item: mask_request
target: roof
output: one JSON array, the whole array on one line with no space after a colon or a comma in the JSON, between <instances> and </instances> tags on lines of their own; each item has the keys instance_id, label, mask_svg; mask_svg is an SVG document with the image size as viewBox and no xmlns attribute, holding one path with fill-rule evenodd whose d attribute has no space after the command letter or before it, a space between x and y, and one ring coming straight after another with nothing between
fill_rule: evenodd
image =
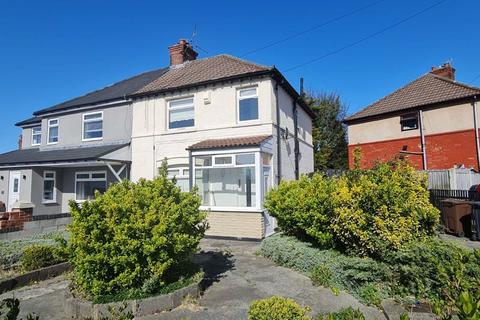
<instances>
[{"instance_id":1,"label":"roof","mask_svg":"<svg viewBox=\"0 0 480 320\"><path fill-rule=\"evenodd\" d=\"M41 151L37 148L16 150L2 154L0 154L0 166L36 164L58 162L67 162L84 161L97 160L106 155L112 152L121 149L129 144L118 144L116 145L86 147L67 149L63 149L47 150Z\"/></svg>"},{"instance_id":2,"label":"roof","mask_svg":"<svg viewBox=\"0 0 480 320\"><path fill-rule=\"evenodd\" d=\"M346 122L394 112L407 110L423 106L435 104L474 96L480 94L480 88L470 86L451 80L447 78L428 73L390 94L351 116L346 118Z\"/></svg>"},{"instance_id":3,"label":"roof","mask_svg":"<svg viewBox=\"0 0 480 320\"><path fill-rule=\"evenodd\" d=\"M233 138L215 139L204 140L189 147L188 150L193 150L212 149L234 147L240 147L259 146L263 142L271 137L271 135L260 135L258 136L253 136Z\"/></svg>"},{"instance_id":4,"label":"roof","mask_svg":"<svg viewBox=\"0 0 480 320\"><path fill-rule=\"evenodd\" d=\"M35 117L33 117L22 121L15 124L17 126L25 126L33 124L36 124L41 122L41 118Z\"/></svg>"},{"instance_id":5,"label":"roof","mask_svg":"<svg viewBox=\"0 0 480 320\"><path fill-rule=\"evenodd\" d=\"M253 63L228 55L223 54L216 56L197 60L189 61L181 65L172 67L169 71L147 85L137 91L136 94L141 94L161 91L174 89L200 83L233 77L237 77L241 75L252 74L260 72L273 70L273 68Z\"/></svg>"},{"instance_id":6,"label":"roof","mask_svg":"<svg viewBox=\"0 0 480 320\"><path fill-rule=\"evenodd\" d=\"M162 68L137 75L104 88L67 101L35 112L34 115L40 115L46 113L63 110L84 105L88 105L97 103L117 100L122 99L131 94L134 93L148 84L158 78L169 70L169 68Z\"/></svg>"},{"instance_id":7,"label":"roof","mask_svg":"<svg viewBox=\"0 0 480 320\"><path fill-rule=\"evenodd\" d=\"M34 116L39 117L47 113L61 111L89 105L93 105L101 103L120 101L120 99L131 98L191 87L220 81L231 80L246 77L251 77L265 75L275 76L291 96L299 97L295 89L290 85L279 71L273 67L261 65L228 55L223 54L207 58L190 61L188 61L180 65L163 68L141 74L119 82L107 87L67 101L57 105L34 112ZM299 99L299 103L302 107L312 118L316 115ZM25 122L34 118L17 123L18 126L26 125Z\"/></svg>"}]
</instances>

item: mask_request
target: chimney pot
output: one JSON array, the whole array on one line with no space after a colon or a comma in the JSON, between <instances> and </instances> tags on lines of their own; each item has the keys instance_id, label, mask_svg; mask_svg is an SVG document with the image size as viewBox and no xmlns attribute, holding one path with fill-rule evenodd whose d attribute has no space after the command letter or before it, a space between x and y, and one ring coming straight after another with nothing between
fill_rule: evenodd
<instances>
[{"instance_id":1,"label":"chimney pot","mask_svg":"<svg viewBox=\"0 0 480 320\"><path fill-rule=\"evenodd\" d=\"M430 73L434 74L435 75L447 78L451 80L455 80L455 75L456 69L452 67L453 66L449 63L445 63L440 67L432 67Z\"/></svg>"},{"instance_id":2,"label":"chimney pot","mask_svg":"<svg viewBox=\"0 0 480 320\"><path fill-rule=\"evenodd\" d=\"M186 39L180 39L178 43L174 45L169 47L170 61L170 66L174 66L177 65L182 64L187 61L191 61L197 58L198 54L189 43Z\"/></svg>"}]
</instances>

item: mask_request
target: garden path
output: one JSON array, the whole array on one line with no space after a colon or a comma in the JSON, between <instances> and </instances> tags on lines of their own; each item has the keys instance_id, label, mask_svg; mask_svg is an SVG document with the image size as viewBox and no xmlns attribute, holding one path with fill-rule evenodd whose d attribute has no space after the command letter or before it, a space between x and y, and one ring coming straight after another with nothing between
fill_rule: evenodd
<instances>
[{"instance_id":1,"label":"garden path","mask_svg":"<svg viewBox=\"0 0 480 320\"><path fill-rule=\"evenodd\" d=\"M367 319L385 319L383 313L375 308L364 306L349 294L341 293L337 296L329 289L313 286L309 278L289 269L277 266L272 262L255 254L259 246L259 242L253 242L218 240L202 240L201 246L204 251L195 257L197 263L201 264L206 273L205 290L204 295L196 301L192 301L172 311L141 318L141 320L172 319L191 319L195 320L206 319L246 319L248 307L253 300L265 298L275 295L293 298L302 305L310 306L315 314L336 311L349 306L360 309L365 315ZM57 320L64 319L63 308L68 281L61 277L57 277L31 286L25 287L0 295L0 299L14 296L21 301L21 316L33 312L39 315L41 320Z\"/></svg>"}]
</instances>

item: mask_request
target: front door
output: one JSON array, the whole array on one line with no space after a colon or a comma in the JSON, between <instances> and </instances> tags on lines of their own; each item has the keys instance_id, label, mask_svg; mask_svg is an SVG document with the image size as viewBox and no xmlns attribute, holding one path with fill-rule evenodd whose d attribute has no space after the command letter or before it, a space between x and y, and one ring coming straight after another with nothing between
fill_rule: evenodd
<instances>
[{"instance_id":1,"label":"front door","mask_svg":"<svg viewBox=\"0 0 480 320\"><path fill-rule=\"evenodd\" d=\"M274 218L268 214L269 213L265 210L264 209L263 216L264 214L265 236L267 237L271 235L275 232L275 226L276 222ZM263 170L263 183L264 197L270 190L272 185L271 168L264 165Z\"/></svg>"},{"instance_id":2,"label":"front door","mask_svg":"<svg viewBox=\"0 0 480 320\"><path fill-rule=\"evenodd\" d=\"M21 173L18 171L14 171L10 173L9 188L8 207L8 211L11 211L12 207L12 205L20 199L20 179Z\"/></svg>"}]
</instances>

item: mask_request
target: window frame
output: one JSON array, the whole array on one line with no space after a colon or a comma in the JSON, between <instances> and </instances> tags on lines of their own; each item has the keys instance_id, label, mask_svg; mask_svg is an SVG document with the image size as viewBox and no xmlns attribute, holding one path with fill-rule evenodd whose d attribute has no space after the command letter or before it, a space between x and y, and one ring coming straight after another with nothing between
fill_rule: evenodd
<instances>
[{"instance_id":1,"label":"window frame","mask_svg":"<svg viewBox=\"0 0 480 320\"><path fill-rule=\"evenodd\" d=\"M56 177L56 171L49 170L45 170L43 173L43 186L42 199L42 203L46 204L51 203L57 203L56 194L57 194ZM45 181L53 181L53 191L52 189L53 198L51 199L45 199ZM47 177L47 174L53 174L53 178L51 178Z\"/></svg>"},{"instance_id":2,"label":"window frame","mask_svg":"<svg viewBox=\"0 0 480 320\"><path fill-rule=\"evenodd\" d=\"M207 151L200 151L192 154L192 162L191 185L196 186L196 169L206 169L219 168L223 169L232 168L254 168L255 170L254 174L255 180L255 205L251 207L220 206L208 205L200 205L201 210L223 211L230 212L263 212L263 201L262 203L263 193L262 179L263 169L262 160L261 156L263 152L258 148L250 148L246 149L238 149ZM241 154L254 154L254 158L255 160L253 164L240 165L236 165L236 156ZM232 164L227 165L221 164L215 164L214 157L217 156L232 156ZM203 157L206 156L211 156L212 158L211 165L207 166L200 166L196 165L196 157Z\"/></svg>"},{"instance_id":3,"label":"window frame","mask_svg":"<svg viewBox=\"0 0 480 320\"><path fill-rule=\"evenodd\" d=\"M167 126L167 131L173 132L177 131L194 130L196 126L195 115L195 97L193 96L188 96L186 97L185 97L170 99L167 102L167 121L166 128ZM188 109L192 108L193 110L193 126L174 128L170 128L170 111L172 110L171 103L174 102L178 101L182 101L184 100L192 100L192 102L191 106L187 106L173 107L173 110L177 110Z\"/></svg>"},{"instance_id":4,"label":"window frame","mask_svg":"<svg viewBox=\"0 0 480 320\"><path fill-rule=\"evenodd\" d=\"M401 131L407 131L418 130L419 128L419 116L418 112L416 113L408 113L401 115L400 116L400 121ZM416 120L416 124L415 128L404 128L404 122L413 119L414 119Z\"/></svg>"},{"instance_id":5,"label":"window frame","mask_svg":"<svg viewBox=\"0 0 480 320\"><path fill-rule=\"evenodd\" d=\"M82 114L82 141L86 142L90 141L94 141L103 140L104 134L104 125L103 127L104 121L104 112L102 111L93 111L95 112L91 112ZM86 134L85 128L85 124L89 122L93 122L101 120L102 122L102 135L101 137L91 138L85 138L85 132ZM85 117L91 115L96 115L94 114L99 114L101 115L100 119L90 119L86 120ZM94 131L98 131L100 130L96 130Z\"/></svg>"},{"instance_id":6,"label":"window frame","mask_svg":"<svg viewBox=\"0 0 480 320\"><path fill-rule=\"evenodd\" d=\"M51 119L48 119L47 124L47 144L50 145L57 144L59 140L59 118L55 118ZM50 141L51 135L50 130L56 127L57 129L57 141L52 142ZM54 121L56 121L56 123L57 124L53 125L50 123Z\"/></svg>"},{"instance_id":7,"label":"window frame","mask_svg":"<svg viewBox=\"0 0 480 320\"><path fill-rule=\"evenodd\" d=\"M75 174L75 201L79 203L80 203L84 202L89 200L87 200L77 199L77 182L105 182L105 190L109 189L108 188L108 178L107 171L105 170L101 170L99 171L76 171ZM92 178L94 174L104 174L105 178L104 179L98 178ZM79 173L80 174L88 174L90 178L78 178Z\"/></svg>"},{"instance_id":8,"label":"window frame","mask_svg":"<svg viewBox=\"0 0 480 320\"><path fill-rule=\"evenodd\" d=\"M246 87L243 87L237 88L236 97L237 95L237 122L239 123L258 122L260 119L260 112L259 101L258 86L250 86ZM240 101L246 99L253 98L251 97L255 97L257 100L257 118L255 119L241 120L240 117ZM250 96L246 97L241 97L240 92L246 90L253 90L251 89L255 89L255 95Z\"/></svg>"},{"instance_id":9,"label":"window frame","mask_svg":"<svg viewBox=\"0 0 480 320\"><path fill-rule=\"evenodd\" d=\"M41 145L42 141L42 127L41 125L39 126L35 126L31 128L32 132L31 133L31 146L37 146ZM38 143L34 143L35 139L33 138L36 136L40 136L40 142ZM39 133L35 133L35 131L33 131L37 128L41 129Z\"/></svg>"},{"instance_id":10,"label":"window frame","mask_svg":"<svg viewBox=\"0 0 480 320\"><path fill-rule=\"evenodd\" d=\"M188 189L184 192L188 192L190 188L189 189L190 181L190 175L189 171L190 169L188 165L189 164L183 164L179 165L173 165L168 167L167 171L167 179L172 180L174 177L178 182L178 179L187 179L188 185ZM168 170L169 172L171 170L178 170L180 174L176 175L172 175L168 174Z\"/></svg>"}]
</instances>

